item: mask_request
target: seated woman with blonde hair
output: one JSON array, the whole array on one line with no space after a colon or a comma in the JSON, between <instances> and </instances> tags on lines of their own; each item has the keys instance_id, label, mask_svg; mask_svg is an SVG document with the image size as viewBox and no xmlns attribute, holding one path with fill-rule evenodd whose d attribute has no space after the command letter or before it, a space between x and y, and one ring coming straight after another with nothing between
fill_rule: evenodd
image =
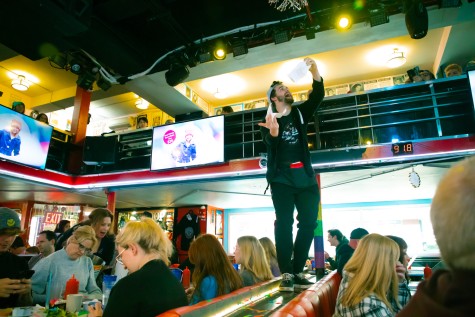
<instances>
[{"instance_id":1,"label":"seated woman with blonde hair","mask_svg":"<svg viewBox=\"0 0 475 317\"><path fill-rule=\"evenodd\" d=\"M35 272L32 278L32 282L33 302L44 306L46 299L46 290L50 273L52 277L52 282L51 299L57 299L62 297L66 283L73 275L79 282L79 293L93 295L92 297L100 297L102 293L95 281L93 264L91 259L87 256L92 250L94 246L97 242L94 229L90 226L85 225L79 228L69 237L64 248L52 254L38 262L35 266Z\"/></svg>"},{"instance_id":2,"label":"seated woman with blonde hair","mask_svg":"<svg viewBox=\"0 0 475 317\"><path fill-rule=\"evenodd\" d=\"M267 260L269 263L271 271L274 277L278 277L282 275L279 268L277 258L276 248L273 242L267 237L263 237L259 239L259 241L263 247L266 255Z\"/></svg>"},{"instance_id":3,"label":"seated woman with blonde hair","mask_svg":"<svg viewBox=\"0 0 475 317\"><path fill-rule=\"evenodd\" d=\"M396 242L387 237L374 233L366 236L360 241L353 255L344 268L343 274L343 278L340 285L334 317L353 316L393 316L402 309L401 305L407 304L398 302L398 275L396 271L399 255L399 248Z\"/></svg>"},{"instance_id":4,"label":"seated woman with blonde hair","mask_svg":"<svg viewBox=\"0 0 475 317\"><path fill-rule=\"evenodd\" d=\"M272 279L273 277L270 267L266 257L264 249L255 236L243 236L238 238L235 253L235 259L236 263L240 264L240 275L243 280L245 286L249 286Z\"/></svg>"},{"instance_id":5,"label":"seated woman with blonde hair","mask_svg":"<svg viewBox=\"0 0 475 317\"><path fill-rule=\"evenodd\" d=\"M154 317L168 310L188 304L184 288L178 280L171 272L168 266L173 249L172 243L159 225L152 219L146 218L140 221L129 221L116 238L118 255L116 260L122 263L130 273L118 281L112 289L105 309L102 311L101 304L97 303L95 307L88 307L90 317Z\"/></svg>"},{"instance_id":6,"label":"seated woman with blonde hair","mask_svg":"<svg viewBox=\"0 0 475 317\"><path fill-rule=\"evenodd\" d=\"M188 252L190 262L195 265L192 278L195 288L190 290L192 294L190 306L204 300L208 300L221 295L227 294L237 289L242 288L243 283L237 271L235 270L221 244L215 236L210 234L203 234L193 241Z\"/></svg>"}]
</instances>

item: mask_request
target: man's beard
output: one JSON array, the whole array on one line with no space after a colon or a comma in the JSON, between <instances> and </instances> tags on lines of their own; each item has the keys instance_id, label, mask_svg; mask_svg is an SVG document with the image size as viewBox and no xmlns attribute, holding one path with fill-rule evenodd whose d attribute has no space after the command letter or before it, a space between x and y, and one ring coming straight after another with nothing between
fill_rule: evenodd
<instances>
[{"instance_id":1,"label":"man's beard","mask_svg":"<svg viewBox=\"0 0 475 317\"><path fill-rule=\"evenodd\" d=\"M290 105L293 104L294 100L292 95L288 96L280 97L277 97L279 102L285 102L285 103Z\"/></svg>"}]
</instances>

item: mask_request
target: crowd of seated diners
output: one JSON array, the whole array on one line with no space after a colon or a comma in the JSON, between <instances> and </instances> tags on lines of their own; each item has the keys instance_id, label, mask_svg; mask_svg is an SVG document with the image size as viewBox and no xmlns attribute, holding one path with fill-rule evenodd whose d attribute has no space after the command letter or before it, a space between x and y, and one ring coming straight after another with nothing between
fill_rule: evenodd
<instances>
[{"instance_id":1,"label":"crowd of seated diners","mask_svg":"<svg viewBox=\"0 0 475 317\"><path fill-rule=\"evenodd\" d=\"M423 316L472 316L475 309L475 252L472 245L475 240L475 157L462 160L450 168L439 184L432 202L430 211L433 230L446 268L439 269L426 276L412 296L407 287L407 245L403 239L393 236L384 236L377 233L364 234L355 239L353 233L348 243L354 250L340 274L336 269L272 312L272 316L332 316L336 317L357 316ZM116 259L129 273L120 279L112 289L106 306L103 308L100 302L88 307L90 317L126 316L155 317L185 316L191 312L203 313L221 309L223 302L230 302L279 282L280 277L273 277L264 249L256 238L249 236L241 237L238 241L236 261L246 269L238 272L229 259L221 244L214 235L204 234L195 239L189 250L189 262L193 265L192 282L194 286L186 290L177 278L171 273L169 260L173 251L172 243L164 230L153 219L145 218L139 221L128 222L115 239L117 255ZM76 266L81 267L80 282L82 293L100 294L100 290L95 283L91 259L86 255L94 250L97 241L95 229L88 225L79 226L68 239L64 248L39 261L32 279L25 275L12 276L15 269L28 270L27 263L8 250L20 231L20 221L15 212L3 206L0 210L0 257L2 268L0 272L0 309L32 304L32 299L43 305L46 270L65 271L62 283L69 274L76 273ZM254 256L260 257L258 272L250 263L255 261ZM360 240L355 245L351 240Z\"/></svg>"}]
</instances>

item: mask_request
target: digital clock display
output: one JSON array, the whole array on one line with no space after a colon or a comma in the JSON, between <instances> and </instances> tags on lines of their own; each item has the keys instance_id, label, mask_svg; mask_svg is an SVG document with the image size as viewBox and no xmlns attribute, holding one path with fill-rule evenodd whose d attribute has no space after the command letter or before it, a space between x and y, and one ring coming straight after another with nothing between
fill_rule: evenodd
<instances>
[{"instance_id":1,"label":"digital clock display","mask_svg":"<svg viewBox=\"0 0 475 317\"><path fill-rule=\"evenodd\" d=\"M413 153L413 146L412 142L408 142L404 143L396 143L392 144L391 150L395 156L400 155L414 154Z\"/></svg>"}]
</instances>

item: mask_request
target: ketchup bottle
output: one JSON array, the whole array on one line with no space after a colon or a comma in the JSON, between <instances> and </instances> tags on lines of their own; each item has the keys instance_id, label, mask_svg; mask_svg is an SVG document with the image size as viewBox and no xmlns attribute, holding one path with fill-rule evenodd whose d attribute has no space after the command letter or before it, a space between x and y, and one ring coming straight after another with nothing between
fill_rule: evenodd
<instances>
[{"instance_id":1,"label":"ketchup bottle","mask_svg":"<svg viewBox=\"0 0 475 317\"><path fill-rule=\"evenodd\" d=\"M189 271L188 267L185 267L184 271L183 269L182 280L182 284L184 288L184 289L188 289L190 286L190 269Z\"/></svg>"},{"instance_id":2,"label":"ketchup bottle","mask_svg":"<svg viewBox=\"0 0 475 317\"><path fill-rule=\"evenodd\" d=\"M425 280L429 279L432 274L432 270L428 265L427 263L424 269L424 278Z\"/></svg>"},{"instance_id":3,"label":"ketchup bottle","mask_svg":"<svg viewBox=\"0 0 475 317\"><path fill-rule=\"evenodd\" d=\"M66 283L64 295L64 299L67 299L67 295L72 294L77 294L79 290L79 281L76 279L75 278L74 273L72 276Z\"/></svg>"}]
</instances>

